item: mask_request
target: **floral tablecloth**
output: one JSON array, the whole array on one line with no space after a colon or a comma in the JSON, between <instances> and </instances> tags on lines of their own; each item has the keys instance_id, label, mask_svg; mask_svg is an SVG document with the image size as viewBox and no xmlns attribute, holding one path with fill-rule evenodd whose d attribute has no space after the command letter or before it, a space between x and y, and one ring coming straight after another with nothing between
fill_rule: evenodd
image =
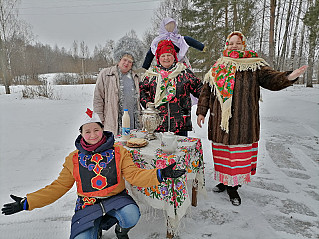
<instances>
[{"instance_id":1,"label":"floral tablecloth","mask_svg":"<svg viewBox=\"0 0 319 239\"><path fill-rule=\"evenodd\" d=\"M168 229L173 231L178 227L180 220L185 214L191 203L190 194L187 185L187 183L190 179L193 184L195 182L199 192L206 194L204 174L204 168L202 144L200 139L196 138L177 136L178 148L174 153L170 154L163 152L160 147L160 139L151 140L146 147L138 148L132 148L126 147L132 154L133 160L138 167L147 169L156 168L163 168L175 162L177 163L176 169L186 169L187 173L181 177L176 179L168 179L160 184L161 185L146 188L138 187L128 185L128 188L134 198L141 201L145 202L152 207L165 210L168 221ZM131 131L131 137L143 138L147 132L139 131ZM122 144L118 135L116 138L116 144Z\"/></svg>"}]
</instances>

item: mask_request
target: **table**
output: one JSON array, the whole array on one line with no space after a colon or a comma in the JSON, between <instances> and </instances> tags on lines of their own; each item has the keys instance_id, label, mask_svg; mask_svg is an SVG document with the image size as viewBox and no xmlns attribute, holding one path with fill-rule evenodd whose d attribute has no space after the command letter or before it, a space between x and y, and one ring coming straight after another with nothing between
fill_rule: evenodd
<instances>
[{"instance_id":1,"label":"table","mask_svg":"<svg viewBox=\"0 0 319 239\"><path fill-rule=\"evenodd\" d=\"M120 140L120 136L116 136L116 144L122 145L132 154L133 160L138 167L147 169L156 168L163 168L175 162L177 163L176 168L179 169L186 169L186 174L179 178L175 179L168 179L157 186L145 188L127 185L129 190L137 200L145 202L153 208L164 210L167 218L167 238L174 238L174 232L178 228L180 220L185 214L190 205L197 206L197 191L206 195L204 172L203 152L202 147L201 140L196 138L177 136L178 147L174 153L170 154L163 152L160 147L160 135L156 140L151 140L147 146L140 148L130 148L125 146ZM143 131L132 130L130 137L144 138L147 132ZM191 203L190 194L187 186L187 182L192 182L192 201Z\"/></svg>"}]
</instances>

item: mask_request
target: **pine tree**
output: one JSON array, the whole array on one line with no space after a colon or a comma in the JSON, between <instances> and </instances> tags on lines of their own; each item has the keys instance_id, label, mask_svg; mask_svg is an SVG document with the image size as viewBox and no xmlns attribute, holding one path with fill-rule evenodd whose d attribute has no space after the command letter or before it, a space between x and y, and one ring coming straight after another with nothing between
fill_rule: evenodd
<instances>
[{"instance_id":1,"label":"pine tree","mask_svg":"<svg viewBox=\"0 0 319 239\"><path fill-rule=\"evenodd\" d=\"M254 1L250 0L244 0L239 2L234 0L221 1L219 0L190 0L187 8L184 8L181 12L181 18L183 25L180 29L181 34L192 37L205 44L206 52L201 52L197 50L190 48L188 52L188 57L190 61L191 65L195 72L200 72L202 77L210 68L215 61L220 57L223 49L226 37L231 31L236 30L240 31L248 37L252 35L253 31L253 25L255 21L255 14L251 13L255 10Z\"/></svg>"}]
</instances>

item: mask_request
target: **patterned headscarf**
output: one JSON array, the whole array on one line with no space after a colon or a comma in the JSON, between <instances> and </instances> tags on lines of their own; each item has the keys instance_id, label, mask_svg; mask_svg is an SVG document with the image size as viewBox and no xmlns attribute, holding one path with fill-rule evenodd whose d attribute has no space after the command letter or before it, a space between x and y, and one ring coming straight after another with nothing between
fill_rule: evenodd
<instances>
[{"instance_id":1,"label":"patterned headscarf","mask_svg":"<svg viewBox=\"0 0 319 239\"><path fill-rule=\"evenodd\" d=\"M222 57L217 60L210 70L205 76L204 81L205 82L209 83L218 99L220 103L222 112L221 127L224 130L228 133L229 120L231 117L231 110L233 90L235 86L236 71L244 71L248 70L255 71L261 67L269 64L263 59L258 57L257 53L251 50L246 51L246 38L242 33L238 31L234 31L227 37ZM242 41L242 50L228 50L227 47L228 47L230 38L235 35L239 36Z\"/></svg>"},{"instance_id":2,"label":"patterned headscarf","mask_svg":"<svg viewBox=\"0 0 319 239\"><path fill-rule=\"evenodd\" d=\"M241 50L245 51L247 46L246 43L246 39L244 35L240 32L238 31L233 31L235 32L230 33L226 39L224 50L227 50L228 44L229 46L229 41L232 36L236 35L241 39L243 47Z\"/></svg>"},{"instance_id":3,"label":"patterned headscarf","mask_svg":"<svg viewBox=\"0 0 319 239\"><path fill-rule=\"evenodd\" d=\"M160 56L165 53L169 53L173 55L175 59L176 63L178 61L177 56L177 54L174 48L174 46L170 40L163 40L159 42L155 55L156 56L157 64L160 64L159 59Z\"/></svg>"}]
</instances>

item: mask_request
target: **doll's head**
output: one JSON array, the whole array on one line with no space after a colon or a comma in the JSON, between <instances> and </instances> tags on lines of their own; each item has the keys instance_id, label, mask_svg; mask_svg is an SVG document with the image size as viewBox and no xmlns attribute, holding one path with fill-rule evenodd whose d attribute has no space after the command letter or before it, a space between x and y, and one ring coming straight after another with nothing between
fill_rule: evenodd
<instances>
[{"instance_id":1,"label":"doll's head","mask_svg":"<svg viewBox=\"0 0 319 239\"><path fill-rule=\"evenodd\" d=\"M177 25L175 20L172 18L168 17L163 19L160 25L159 33L160 35L169 32L176 34L178 33Z\"/></svg>"},{"instance_id":2,"label":"doll's head","mask_svg":"<svg viewBox=\"0 0 319 239\"><path fill-rule=\"evenodd\" d=\"M165 25L165 29L169 32L173 32L176 26L176 25L175 21L171 21L169 22Z\"/></svg>"}]
</instances>

